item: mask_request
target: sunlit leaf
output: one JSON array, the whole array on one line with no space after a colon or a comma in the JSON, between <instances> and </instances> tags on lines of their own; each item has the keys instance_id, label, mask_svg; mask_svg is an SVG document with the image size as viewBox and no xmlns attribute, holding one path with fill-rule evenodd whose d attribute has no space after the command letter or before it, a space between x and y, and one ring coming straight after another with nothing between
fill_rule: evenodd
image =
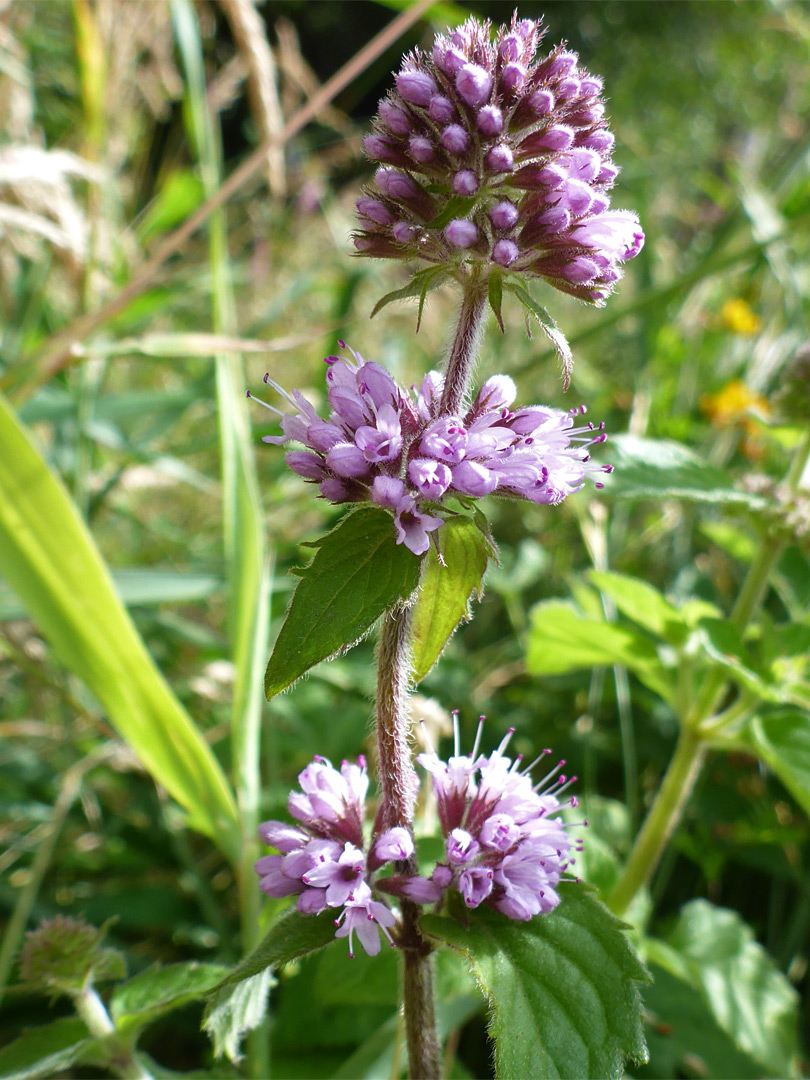
<instances>
[{"instance_id":1,"label":"sunlit leaf","mask_svg":"<svg viewBox=\"0 0 810 1080\"><path fill-rule=\"evenodd\" d=\"M798 1075L798 994L755 938L753 930L734 911L717 907L701 899L689 902L682 910L678 922L668 938L669 945L682 956L692 977L701 989L708 1008L721 1028L731 1036L736 1046L759 1062L764 1075L786 1077Z\"/></svg>"},{"instance_id":2,"label":"sunlit leaf","mask_svg":"<svg viewBox=\"0 0 810 1080\"><path fill-rule=\"evenodd\" d=\"M810 815L810 714L786 709L760 715L749 721L744 734L752 749L775 773L806 811Z\"/></svg>"},{"instance_id":3,"label":"sunlit leaf","mask_svg":"<svg viewBox=\"0 0 810 1080\"><path fill-rule=\"evenodd\" d=\"M671 680L660 661L655 645L647 636L632 628L590 618L580 614L572 605L561 601L548 601L536 605L531 612L531 626L527 655L527 670L534 675L557 675L598 666L624 665L644 683L667 700L672 700L674 691Z\"/></svg>"},{"instance_id":4,"label":"sunlit leaf","mask_svg":"<svg viewBox=\"0 0 810 1080\"><path fill-rule=\"evenodd\" d=\"M433 667L456 628L462 620L469 617L469 603L474 593L480 597L482 580L490 554L490 545L478 527L471 519L459 516L448 520L438 532L438 541L443 566L434 547L427 554L411 624L413 678L418 684Z\"/></svg>"},{"instance_id":5,"label":"sunlit leaf","mask_svg":"<svg viewBox=\"0 0 810 1080\"><path fill-rule=\"evenodd\" d=\"M735 485L730 474L704 461L686 446L672 441L648 439L633 435L616 435L610 442L612 461L616 469L605 481L604 495L620 498L682 499L716 504L735 504L761 510L770 504L768 499Z\"/></svg>"},{"instance_id":6,"label":"sunlit leaf","mask_svg":"<svg viewBox=\"0 0 810 1080\"><path fill-rule=\"evenodd\" d=\"M603 593L611 598L620 612L654 635L675 644L683 643L688 634L688 627L680 612L657 589L645 582L627 575L612 572L591 570L588 577Z\"/></svg>"},{"instance_id":7,"label":"sunlit leaf","mask_svg":"<svg viewBox=\"0 0 810 1080\"><path fill-rule=\"evenodd\" d=\"M619 922L582 885L561 886L562 901L552 914L521 923L484 908L469 913L469 927L453 919L429 915L422 919L427 934L465 952L477 981L488 998L491 1010L490 1033L495 1043L496 1076L502 1080L524 1078L621 1078L627 1058L641 1062L647 1057L641 1022L642 1009L639 984L648 981L647 973L630 946Z\"/></svg>"},{"instance_id":8,"label":"sunlit leaf","mask_svg":"<svg viewBox=\"0 0 810 1080\"><path fill-rule=\"evenodd\" d=\"M139 1029L169 1011L200 999L222 981L228 970L222 965L188 962L150 968L115 988L110 1005L110 1012L117 1029L123 1033Z\"/></svg>"}]
</instances>

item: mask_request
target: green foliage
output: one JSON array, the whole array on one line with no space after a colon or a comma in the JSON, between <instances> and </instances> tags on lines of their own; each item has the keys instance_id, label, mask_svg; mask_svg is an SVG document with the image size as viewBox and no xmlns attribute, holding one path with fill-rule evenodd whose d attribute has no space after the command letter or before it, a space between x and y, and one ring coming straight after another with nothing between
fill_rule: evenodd
<instances>
[{"instance_id":1,"label":"green foliage","mask_svg":"<svg viewBox=\"0 0 810 1080\"><path fill-rule=\"evenodd\" d=\"M756 1064L760 1075L792 1077L798 1074L797 1015L798 997L796 991L754 938L753 931L735 912L717 907L703 900L695 900L685 905L674 928L668 936L665 949L653 949L652 954L678 976L699 991L704 1007L718 1026L733 1042L737 1056L743 1054Z\"/></svg>"},{"instance_id":2,"label":"green foliage","mask_svg":"<svg viewBox=\"0 0 810 1080\"><path fill-rule=\"evenodd\" d=\"M810 717L809 713L785 709L762 713L751 718L744 731L744 737L751 750L769 766L808 814L810 814Z\"/></svg>"},{"instance_id":3,"label":"green foliage","mask_svg":"<svg viewBox=\"0 0 810 1080\"><path fill-rule=\"evenodd\" d=\"M767 497L742 489L727 472L708 463L692 450L682 444L664 440L656 440L630 435L619 435L610 442L616 470L605 484L606 493L611 497L627 499L650 498L658 499L667 498L709 503L716 505L737 505L759 510L767 508L771 503Z\"/></svg>"},{"instance_id":4,"label":"green foliage","mask_svg":"<svg viewBox=\"0 0 810 1080\"><path fill-rule=\"evenodd\" d=\"M640 985L649 977L626 939L621 924L582 886L562 885L560 905L549 916L539 916L523 924L484 909L469 914L469 927L449 918L426 916L422 923L426 933L464 952L491 1006L490 1034L494 1041L496 1076L502 1080L515 1080L522 1077L622 1077L626 1060L645 1061L646 1049L642 1033Z\"/></svg>"},{"instance_id":5,"label":"green foliage","mask_svg":"<svg viewBox=\"0 0 810 1080\"><path fill-rule=\"evenodd\" d=\"M222 981L228 970L220 965L189 962L150 968L116 987L111 999L110 1013L117 1030L124 1035L133 1035L155 1020L172 1010L198 1000Z\"/></svg>"},{"instance_id":6,"label":"green foliage","mask_svg":"<svg viewBox=\"0 0 810 1080\"><path fill-rule=\"evenodd\" d=\"M414 683L420 682L435 665L450 638L462 620L470 618L469 604L474 594L481 599L483 578L491 553L491 544L472 519L460 516L449 519L438 532L439 554L432 545L425 558L417 599L411 619L412 667Z\"/></svg>"},{"instance_id":7,"label":"green foliage","mask_svg":"<svg viewBox=\"0 0 810 1080\"><path fill-rule=\"evenodd\" d=\"M95 1039L89 1037L87 1028L81 1020L65 1018L40 1027L27 1029L19 1038L0 1050L0 1080L33 1080L50 1077L75 1065L103 1065L104 1058Z\"/></svg>"},{"instance_id":8,"label":"green foliage","mask_svg":"<svg viewBox=\"0 0 810 1080\"><path fill-rule=\"evenodd\" d=\"M265 692L269 699L287 687L317 663L352 645L365 635L384 611L411 595L417 585L420 562L405 546L397 545L391 515L378 507L361 507L348 514L337 526L314 545L318 550L305 568L295 571L300 578L274 647L265 675Z\"/></svg>"},{"instance_id":9,"label":"green foliage","mask_svg":"<svg viewBox=\"0 0 810 1080\"><path fill-rule=\"evenodd\" d=\"M41 626L63 664L81 678L103 704L112 722L154 776L190 814L190 824L213 838L227 851L234 850L235 804L227 781L204 739L159 672L115 592L109 573L87 528L60 481L47 466L4 400L0 397L0 553L5 572L31 614Z\"/></svg>"},{"instance_id":10,"label":"green foliage","mask_svg":"<svg viewBox=\"0 0 810 1080\"><path fill-rule=\"evenodd\" d=\"M532 624L527 655L527 670L534 675L560 674L594 666L621 664L633 672L638 678L666 700L674 700L674 685L666 671L653 642L633 628L611 624L604 620L588 618L563 601L547 601L536 606L531 613Z\"/></svg>"}]
</instances>

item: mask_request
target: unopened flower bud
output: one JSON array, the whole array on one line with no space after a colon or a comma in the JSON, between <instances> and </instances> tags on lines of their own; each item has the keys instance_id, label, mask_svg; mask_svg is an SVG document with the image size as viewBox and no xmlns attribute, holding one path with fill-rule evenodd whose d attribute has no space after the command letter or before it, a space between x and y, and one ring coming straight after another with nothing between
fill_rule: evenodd
<instances>
[{"instance_id":1,"label":"unopened flower bud","mask_svg":"<svg viewBox=\"0 0 810 1080\"><path fill-rule=\"evenodd\" d=\"M489 98L492 87L492 76L483 68L473 63L467 63L456 73L456 86L464 101L473 108L483 105Z\"/></svg>"},{"instance_id":2,"label":"unopened flower bud","mask_svg":"<svg viewBox=\"0 0 810 1080\"><path fill-rule=\"evenodd\" d=\"M466 196L472 196L478 189L479 184L474 172L470 170L461 170L453 177L453 190L455 194Z\"/></svg>"},{"instance_id":3,"label":"unopened flower bud","mask_svg":"<svg viewBox=\"0 0 810 1080\"><path fill-rule=\"evenodd\" d=\"M476 121L478 129L485 135L493 137L499 135L503 129L503 115L501 109L496 106L488 105L480 109L477 115Z\"/></svg>"},{"instance_id":4,"label":"unopened flower bud","mask_svg":"<svg viewBox=\"0 0 810 1080\"><path fill-rule=\"evenodd\" d=\"M462 154L467 150L469 143L469 137L462 125L452 124L445 128L441 136L442 145L450 152L456 155Z\"/></svg>"},{"instance_id":5,"label":"unopened flower bud","mask_svg":"<svg viewBox=\"0 0 810 1080\"><path fill-rule=\"evenodd\" d=\"M465 219L455 219L448 224L444 231L445 238L453 246L462 249L466 249L472 246L478 240L478 230L474 223Z\"/></svg>"},{"instance_id":6,"label":"unopened flower bud","mask_svg":"<svg viewBox=\"0 0 810 1080\"><path fill-rule=\"evenodd\" d=\"M504 267L508 267L514 263L519 255L519 250L517 246L513 241L506 239L501 239L494 246L492 254L493 261Z\"/></svg>"},{"instance_id":7,"label":"unopened flower bud","mask_svg":"<svg viewBox=\"0 0 810 1080\"><path fill-rule=\"evenodd\" d=\"M455 110L449 99L440 95L437 95L431 98L428 109L429 116L438 123L445 124L452 122L455 114Z\"/></svg>"},{"instance_id":8,"label":"unopened flower bud","mask_svg":"<svg viewBox=\"0 0 810 1080\"><path fill-rule=\"evenodd\" d=\"M409 118L403 110L387 101L382 101L379 107L379 115L381 119L392 132L398 135L409 135L411 128Z\"/></svg>"},{"instance_id":9,"label":"unopened flower bud","mask_svg":"<svg viewBox=\"0 0 810 1080\"><path fill-rule=\"evenodd\" d=\"M430 140L421 136L412 136L409 141L409 151L414 160L420 163L426 163L431 161L434 156L434 151L433 146Z\"/></svg>"},{"instance_id":10,"label":"unopened flower bud","mask_svg":"<svg viewBox=\"0 0 810 1080\"><path fill-rule=\"evenodd\" d=\"M519 63L508 63L503 69L501 78L502 84L508 93L513 93L522 88L526 80L527 73L525 67Z\"/></svg>"},{"instance_id":11,"label":"unopened flower bud","mask_svg":"<svg viewBox=\"0 0 810 1080\"><path fill-rule=\"evenodd\" d=\"M436 84L431 76L421 70L407 69L396 76L397 89L401 97L406 101L412 104L425 107L429 105L431 97L436 93Z\"/></svg>"},{"instance_id":12,"label":"unopened flower bud","mask_svg":"<svg viewBox=\"0 0 810 1080\"><path fill-rule=\"evenodd\" d=\"M367 198L359 198L356 203L357 210L360 215L378 224L383 225L390 224L392 220L392 216L384 204L378 200Z\"/></svg>"},{"instance_id":13,"label":"unopened flower bud","mask_svg":"<svg viewBox=\"0 0 810 1080\"><path fill-rule=\"evenodd\" d=\"M505 142L492 147L486 157L487 164L494 172L509 172L512 170L514 161L512 149Z\"/></svg>"},{"instance_id":14,"label":"unopened flower bud","mask_svg":"<svg viewBox=\"0 0 810 1080\"><path fill-rule=\"evenodd\" d=\"M489 216L492 223L496 228L505 230L511 228L517 223L519 215L517 208L514 204L508 201L501 201L494 206L490 211Z\"/></svg>"}]
</instances>

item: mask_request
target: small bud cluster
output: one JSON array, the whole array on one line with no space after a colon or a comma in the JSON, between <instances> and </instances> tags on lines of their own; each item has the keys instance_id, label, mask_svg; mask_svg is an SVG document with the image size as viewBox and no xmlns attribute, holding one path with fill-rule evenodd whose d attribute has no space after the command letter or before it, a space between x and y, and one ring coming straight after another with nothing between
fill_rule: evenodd
<instances>
[{"instance_id":1,"label":"small bud cluster","mask_svg":"<svg viewBox=\"0 0 810 1080\"><path fill-rule=\"evenodd\" d=\"M395 88L380 104L373 133L364 140L367 154L379 164L374 187L366 189L357 204L361 227L353 239L360 255L393 258L420 258L434 264L459 265L470 262L544 280L560 290L601 306L621 275L619 265L639 253L645 237L634 212L610 209L609 191L619 171L611 159L614 138L605 123L601 81L580 67L577 55L561 45L535 64L536 47L544 32L539 22L514 17L510 25L500 27L490 42L490 24L470 19L448 36L437 36L431 58L417 51L405 58Z\"/></svg>"},{"instance_id":2,"label":"small bud cluster","mask_svg":"<svg viewBox=\"0 0 810 1080\"><path fill-rule=\"evenodd\" d=\"M302 826L297 827L278 821L267 821L258 828L261 840L282 854L263 856L255 865L262 889L268 896L279 897L298 894L298 910L306 914L316 914L328 908L342 909L336 921L336 937L348 937L351 957L355 932L368 955L376 955L380 950L379 928L393 944L389 929L397 921L386 905L373 898L371 880L373 872L387 862L407 860L414 851L412 836L404 828L394 827L375 837L366 853L364 845L363 827L368 779L365 759L361 756L356 765L344 761L338 772L327 759L317 758L299 774L300 792L291 792L288 801L288 811Z\"/></svg>"},{"instance_id":3,"label":"small bud cluster","mask_svg":"<svg viewBox=\"0 0 810 1080\"><path fill-rule=\"evenodd\" d=\"M513 919L528 920L538 914L550 912L561 901L556 889L566 870L575 862L571 852L581 850L581 844L572 844L567 832L568 826L556 813L564 806L577 806L574 796L562 803L559 797L576 778L558 775L566 762L562 761L535 785L529 775L534 764L520 771L521 757L512 760L503 754L514 731L510 731L493 754L477 756L481 725L471 755L463 756L458 753L458 731L456 722L456 753L444 763L433 749L417 759L432 776L441 827L445 842L446 861L437 864L430 877L399 875L379 881L377 887L420 903L439 902L448 888L460 893L467 908L473 909L485 903ZM546 749L537 760L551 752Z\"/></svg>"},{"instance_id":4,"label":"small bud cluster","mask_svg":"<svg viewBox=\"0 0 810 1080\"><path fill-rule=\"evenodd\" d=\"M124 958L117 950L101 947L107 929L93 927L82 920L59 915L51 919L43 920L38 928L27 933L20 955L20 980L33 989L58 995L77 996L89 982L123 977L126 973Z\"/></svg>"},{"instance_id":5,"label":"small bud cluster","mask_svg":"<svg viewBox=\"0 0 810 1080\"><path fill-rule=\"evenodd\" d=\"M296 415L281 414L282 436L265 436L265 441L281 445L294 440L307 448L288 452L286 462L300 477L318 484L322 496L335 503L369 501L392 510L398 541L420 556L429 546L429 533L439 528L445 519L436 515L436 503L449 495L477 498L494 494L554 505L582 486L586 476L612 470L591 462L586 446L606 440L602 425L575 426L574 417L585 412L584 406L567 412L537 405L511 412L516 393L513 381L504 375L487 379L468 411L460 416L440 413L442 375L429 371L418 392L410 392L396 382L385 369L349 349L353 359L333 356L325 358L331 415L325 421L297 390L290 396L265 376L296 410Z\"/></svg>"},{"instance_id":6,"label":"small bud cluster","mask_svg":"<svg viewBox=\"0 0 810 1080\"><path fill-rule=\"evenodd\" d=\"M343 761L339 772L326 759L317 758L299 774L300 791L289 794L288 810L299 826L271 820L259 826L259 838L280 853L260 858L255 865L263 892L275 898L298 894L298 911L314 915L329 908L338 909L336 937L348 937L351 957L355 932L368 955L376 955L380 948L380 929L394 945L390 930L397 925L397 915L375 896L382 892L421 904L441 903L449 889L460 893L468 909L485 903L513 919L524 920L552 911L560 901L556 888L581 846L570 841L567 824L557 814L565 806L577 806L573 796L562 803L559 797L576 778L558 777L563 761L538 784L531 783L530 768L520 770L520 760L504 756L512 731L489 757L477 754L481 728L470 756L459 755L457 716L455 754L444 763L433 750L417 759L431 775L447 857L426 877L410 872L374 877L385 864L411 862L415 849L410 831L397 826L378 833L376 824L367 848L363 828L368 778L362 756L356 765Z\"/></svg>"}]
</instances>

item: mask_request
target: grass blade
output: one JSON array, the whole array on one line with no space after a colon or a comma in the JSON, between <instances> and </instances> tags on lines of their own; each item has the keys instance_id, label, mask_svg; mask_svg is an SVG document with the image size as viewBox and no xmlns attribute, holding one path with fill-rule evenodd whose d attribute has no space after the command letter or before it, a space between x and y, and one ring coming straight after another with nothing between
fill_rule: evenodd
<instances>
[{"instance_id":1,"label":"grass blade","mask_svg":"<svg viewBox=\"0 0 810 1080\"><path fill-rule=\"evenodd\" d=\"M236 808L228 783L213 753L155 665L116 592L108 570L90 534L65 489L40 456L4 398L0 397L0 567L49 641L60 661L83 681L102 703L114 727L135 751L150 773L189 813L190 825L214 839L222 849L233 855L235 847Z\"/></svg>"}]
</instances>

